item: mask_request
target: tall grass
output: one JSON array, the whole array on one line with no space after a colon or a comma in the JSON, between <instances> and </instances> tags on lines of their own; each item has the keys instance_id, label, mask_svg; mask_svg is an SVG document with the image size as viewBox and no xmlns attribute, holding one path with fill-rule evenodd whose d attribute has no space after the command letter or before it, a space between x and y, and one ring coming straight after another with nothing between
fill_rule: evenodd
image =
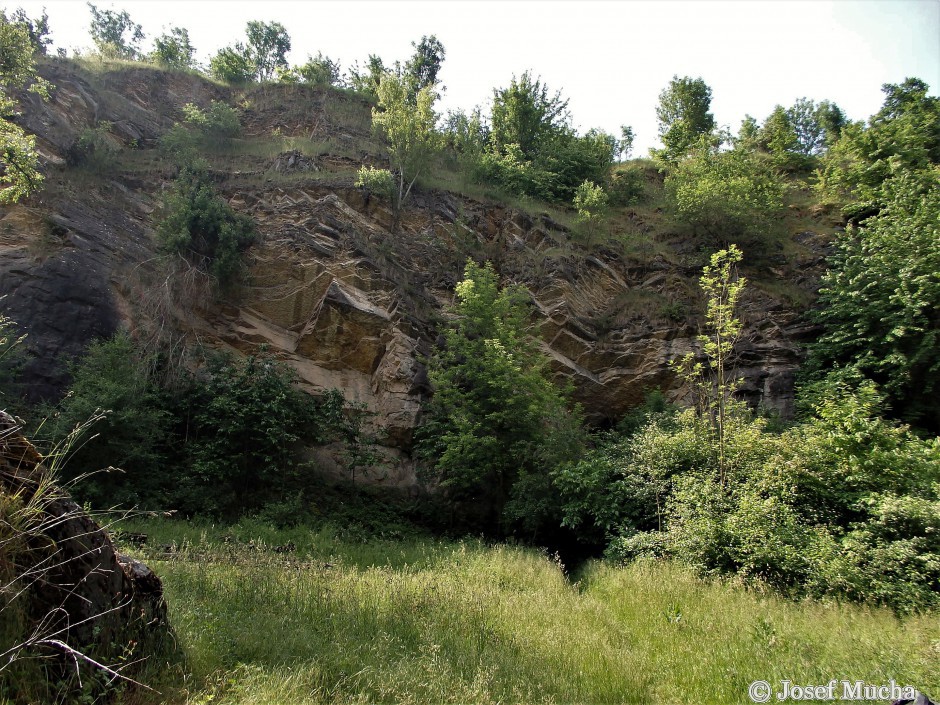
<instances>
[{"instance_id":1,"label":"tall grass","mask_svg":"<svg viewBox=\"0 0 940 705\"><path fill-rule=\"evenodd\" d=\"M250 522L227 528L193 527L177 522L151 522L128 527L150 534L148 558L164 581L171 615L185 659L186 678L152 667L152 682L164 691L165 702L244 704L360 702L433 703L745 703L751 680L827 683L832 678L913 684L930 694L940 692L940 624L931 614L899 622L889 611L815 603L793 603L726 584L701 582L677 564L649 563L622 568L590 563L576 583L567 580L559 564L539 552L512 546L430 540L345 542L328 529L278 532ZM274 551L275 543L293 548L289 553Z\"/></svg>"}]
</instances>

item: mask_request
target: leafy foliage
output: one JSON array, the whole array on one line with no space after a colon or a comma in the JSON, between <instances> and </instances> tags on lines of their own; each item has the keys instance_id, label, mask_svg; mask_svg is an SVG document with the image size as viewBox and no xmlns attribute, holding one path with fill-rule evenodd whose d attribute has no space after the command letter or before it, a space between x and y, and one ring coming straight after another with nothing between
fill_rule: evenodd
<instances>
[{"instance_id":1,"label":"leafy foliage","mask_svg":"<svg viewBox=\"0 0 940 705\"><path fill-rule=\"evenodd\" d=\"M349 71L347 80L352 89L368 96L377 97L378 89L383 76L390 72L382 60L378 55L370 54L364 67L360 68L358 62L355 62Z\"/></svg>"},{"instance_id":2,"label":"leafy foliage","mask_svg":"<svg viewBox=\"0 0 940 705\"><path fill-rule=\"evenodd\" d=\"M430 475L440 483L450 501L466 510L475 507L484 514L471 523L480 530L515 527L531 535L557 512L548 474L551 468L578 453L578 414L567 411L563 394L546 378L546 360L525 332L526 292L514 286L501 289L491 264L481 267L471 261L466 264L464 279L456 288L455 319L444 334L446 342L431 358L429 374L435 390L428 412L428 419L420 432L419 453L431 463Z\"/></svg>"},{"instance_id":3,"label":"leafy foliage","mask_svg":"<svg viewBox=\"0 0 940 705\"><path fill-rule=\"evenodd\" d=\"M11 20L15 23L20 24L26 31L33 47L34 53L41 55L46 55L48 46L52 43L47 11L43 8L42 15L34 19L29 18L26 13L22 8L18 8L11 16Z\"/></svg>"},{"instance_id":4,"label":"leafy foliage","mask_svg":"<svg viewBox=\"0 0 940 705\"><path fill-rule=\"evenodd\" d=\"M187 29L174 26L154 40L154 49L150 57L151 61L167 68L188 70L194 68L194 60L195 48L191 45Z\"/></svg>"},{"instance_id":5,"label":"leafy foliage","mask_svg":"<svg viewBox=\"0 0 940 705\"><path fill-rule=\"evenodd\" d=\"M811 417L778 434L730 397L734 375L726 375L725 394L717 361L729 354L738 325L732 309L743 282L730 276L735 253L719 253L701 280L708 295L712 334L703 343L712 363L709 370L689 359L684 365L688 376L700 375L705 403L672 417L653 414L642 428L629 435L605 439L580 462L555 472L555 484L561 494L564 522L583 531L611 535L607 554L624 561L646 555L672 555L708 575L734 574L750 582L765 583L795 596L835 597L888 605L901 614L940 606L940 546L936 541L937 508L940 497L940 437L927 441L880 417L883 400L876 386L858 375L831 376L813 390Z\"/></svg>"},{"instance_id":6,"label":"leafy foliage","mask_svg":"<svg viewBox=\"0 0 940 705\"><path fill-rule=\"evenodd\" d=\"M480 154L474 171L480 180L496 184L515 194L557 201L571 201L578 186L586 180L604 184L607 180L608 171L619 148L616 138L598 130L591 130L581 137L571 127L567 104L558 91L551 95L547 86L527 72L518 80L514 77L509 87L494 91L493 105L485 150ZM470 133L482 135L481 130Z\"/></svg>"},{"instance_id":7,"label":"leafy foliage","mask_svg":"<svg viewBox=\"0 0 940 705\"><path fill-rule=\"evenodd\" d=\"M409 86L409 94L412 101L416 101L418 93L426 87L438 91L438 76L445 57L445 50L442 44L435 35L422 37L419 43L412 42L412 46L415 50L413 55L406 63L404 67L404 76Z\"/></svg>"},{"instance_id":8,"label":"leafy foliage","mask_svg":"<svg viewBox=\"0 0 940 705\"><path fill-rule=\"evenodd\" d=\"M249 57L246 49L243 44L236 42L234 46L221 48L210 60L209 73L214 77L220 80L235 84L249 83L255 75L255 68Z\"/></svg>"},{"instance_id":9,"label":"leafy foliage","mask_svg":"<svg viewBox=\"0 0 940 705\"><path fill-rule=\"evenodd\" d=\"M823 194L836 202L847 204L843 212L856 220L877 212L889 194L882 193L882 186L893 174L903 170L916 172L933 168L940 163L940 98L926 95L930 87L918 78L908 78L901 85L885 84L882 88L885 98L882 108L867 123L852 123L844 126L837 141L828 151L820 169L818 187Z\"/></svg>"},{"instance_id":10,"label":"leafy foliage","mask_svg":"<svg viewBox=\"0 0 940 705\"><path fill-rule=\"evenodd\" d=\"M326 86L334 86L340 83L341 77L340 64L319 52L316 57L308 56L307 62L294 68L293 73L303 82L311 85Z\"/></svg>"},{"instance_id":11,"label":"leafy foliage","mask_svg":"<svg viewBox=\"0 0 940 705\"><path fill-rule=\"evenodd\" d=\"M694 390L698 399L698 410L714 440L718 453L719 484L723 487L727 481L727 448L730 417L734 412L733 394L741 384L733 375L732 355L742 329L741 321L736 315L736 309L747 280L737 274L737 267L744 255L737 246L733 245L726 249L713 254L700 279L700 285L706 297L706 333L697 336L707 363L699 363L691 352L676 363L679 373Z\"/></svg>"},{"instance_id":12,"label":"leafy foliage","mask_svg":"<svg viewBox=\"0 0 940 705\"><path fill-rule=\"evenodd\" d=\"M173 189L163 205L165 214L158 227L158 234L162 248L167 251L180 253L194 259L214 276L223 286L232 283L241 269L241 254L256 238L254 226L249 217L238 213L216 193L205 167L197 164L191 164L181 168Z\"/></svg>"},{"instance_id":13,"label":"leafy foliage","mask_svg":"<svg viewBox=\"0 0 940 705\"><path fill-rule=\"evenodd\" d=\"M716 126L713 115L709 112L711 100L711 90L700 77L696 79L674 76L667 88L662 91L656 111L659 127L659 135L665 148L658 155L667 162L675 162L700 143L702 138L711 134Z\"/></svg>"},{"instance_id":14,"label":"leafy foliage","mask_svg":"<svg viewBox=\"0 0 940 705\"><path fill-rule=\"evenodd\" d=\"M390 171L386 169L379 169L370 166L366 167L365 166L360 168L357 174L356 187L365 188L378 195L387 198L389 201L394 203L397 189L395 179Z\"/></svg>"},{"instance_id":15,"label":"leafy foliage","mask_svg":"<svg viewBox=\"0 0 940 705\"><path fill-rule=\"evenodd\" d=\"M145 36L140 25L132 21L127 11L116 12L112 10L99 10L93 3L87 3L92 16L90 31L92 39L99 53L106 58L135 59L140 55L139 46Z\"/></svg>"},{"instance_id":16,"label":"leafy foliage","mask_svg":"<svg viewBox=\"0 0 940 705\"><path fill-rule=\"evenodd\" d=\"M290 369L266 356L250 356L241 360L214 355L203 372L196 377L185 396L178 418L185 419L186 449L188 471L180 481L179 495L182 508L191 513L232 515L260 507L273 499L287 496L302 489L304 477L298 455L301 440L316 444L334 440L346 428L342 395L334 390L317 401L294 387L295 375Z\"/></svg>"},{"instance_id":17,"label":"leafy foliage","mask_svg":"<svg viewBox=\"0 0 940 705\"><path fill-rule=\"evenodd\" d=\"M83 128L75 142L70 146L66 154L66 161L71 166L85 166L96 172L101 173L113 167L115 155L120 151L120 143L110 134L113 124L108 121L100 121L93 126Z\"/></svg>"},{"instance_id":18,"label":"leafy foliage","mask_svg":"<svg viewBox=\"0 0 940 705\"><path fill-rule=\"evenodd\" d=\"M936 215L940 212L940 168L918 174L901 172L883 184L886 202L880 213L863 222L862 227L850 227L838 241L838 250L826 277L817 318L825 327L825 333L812 348L811 366L820 372L832 365L851 366L882 385L897 417L935 432L940 431L940 415L935 398L940 389L940 289L940 226Z\"/></svg>"},{"instance_id":19,"label":"leafy foliage","mask_svg":"<svg viewBox=\"0 0 940 705\"><path fill-rule=\"evenodd\" d=\"M372 111L373 127L384 136L388 144L390 160L397 177L397 189L393 201L397 214L409 195L417 179L428 168L431 157L440 147L439 133L434 129L437 117L432 108L437 96L432 86L422 88L413 102L409 99L408 88L404 80L388 73L382 77L378 90L378 106Z\"/></svg>"},{"instance_id":20,"label":"leafy foliage","mask_svg":"<svg viewBox=\"0 0 940 705\"><path fill-rule=\"evenodd\" d=\"M671 209L698 234L718 243L747 242L757 245L760 235L770 228L783 207L783 188L780 180L755 157L739 149L721 152L702 145L679 163L665 179L666 194Z\"/></svg>"},{"instance_id":21,"label":"leafy foliage","mask_svg":"<svg viewBox=\"0 0 940 705\"><path fill-rule=\"evenodd\" d=\"M43 181L35 146L35 139L9 118L15 116L15 105L12 92L29 84L29 90L46 99L52 86L36 75L34 52L35 46L27 26L24 22L8 20L5 13L0 10L0 166L3 172L0 178L0 203L12 203L38 188Z\"/></svg>"},{"instance_id":22,"label":"leafy foliage","mask_svg":"<svg viewBox=\"0 0 940 705\"><path fill-rule=\"evenodd\" d=\"M277 69L287 67L286 53L291 49L291 40L284 26L277 22L248 21L246 28L247 40L246 55L253 68L253 77L260 82L272 80Z\"/></svg>"},{"instance_id":23,"label":"leafy foliage","mask_svg":"<svg viewBox=\"0 0 940 705\"><path fill-rule=\"evenodd\" d=\"M527 160L532 160L542 153L554 138L568 129L570 118L567 100L562 99L560 91L550 94L548 86L538 78L534 79L527 71L518 80L514 76L508 88L494 89L492 110L490 120L490 142L498 151L504 151L511 145L517 145L522 157Z\"/></svg>"},{"instance_id":24,"label":"leafy foliage","mask_svg":"<svg viewBox=\"0 0 940 705\"><path fill-rule=\"evenodd\" d=\"M184 122L196 128L208 141L218 144L225 144L241 133L241 125L239 116L236 110L222 101L212 100L208 109L204 110L193 104L189 103L183 106Z\"/></svg>"},{"instance_id":25,"label":"leafy foliage","mask_svg":"<svg viewBox=\"0 0 940 705\"><path fill-rule=\"evenodd\" d=\"M152 379L154 360L143 356L125 332L109 340L100 340L91 344L80 362L71 364L72 383L69 395L64 398L52 422L52 436L56 439L64 438L74 429L103 412L105 416L94 427L94 433L73 453L67 466L68 476L72 478L94 472L93 481L86 484L85 497L99 506L136 502L142 497L151 497L164 487L166 471L162 448L170 419L165 403ZM120 470L101 472L109 466Z\"/></svg>"}]
</instances>

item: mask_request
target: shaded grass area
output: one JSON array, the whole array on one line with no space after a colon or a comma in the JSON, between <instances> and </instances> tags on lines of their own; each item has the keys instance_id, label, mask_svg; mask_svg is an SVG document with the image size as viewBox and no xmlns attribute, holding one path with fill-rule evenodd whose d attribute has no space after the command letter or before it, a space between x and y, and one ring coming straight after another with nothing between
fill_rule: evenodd
<instances>
[{"instance_id":1,"label":"shaded grass area","mask_svg":"<svg viewBox=\"0 0 940 705\"><path fill-rule=\"evenodd\" d=\"M831 678L912 684L930 694L940 692L940 622L931 614L899 621L888 611L863 607L790 602L727 584L703 582L675 563L643 563L621 568L591 562L572 584L556 561L536 551L513 546L426 539L347 541L331 528L276 530L248 521L229 528L150 520L124 527L150 535L143 555L162 578L185 665L162 671L156 662L150 668L149 681L165 693L159 703L386 703L746 703L748 684L754 680L827 683ZM139 693L126 696L124 702L149 702Z\"/></svg>"}]
</instances>

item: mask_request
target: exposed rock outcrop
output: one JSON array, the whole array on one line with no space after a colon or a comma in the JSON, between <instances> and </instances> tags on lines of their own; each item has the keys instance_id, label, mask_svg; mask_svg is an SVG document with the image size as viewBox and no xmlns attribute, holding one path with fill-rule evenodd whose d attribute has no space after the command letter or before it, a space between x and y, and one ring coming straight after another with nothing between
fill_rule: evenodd
<instances>
[{"instance_id":1,"label":"exposed rock outcrop","mask_svg":"<svg viewBox=\"0 0 940 705\"><path fill-rule=\"evenodd\" d=\"M49 472L35 448L22 436L14 419L0 411L0 480L4 510L19 509L19 514L5 515L0 556L5 567L15 566L4 581L3 607L24 617L21 641L31 640L29 648L66 657L65 646L100 659L121 654L126 647L132 653L138 644L157 644L168 632L161 582L146 565L119 554L105 531L59 488L49 485Z\"/></svg>"},{"instance_id":2,"label":"exposed rock outcrop","mask_svg":"<svg viewBox=\"0 0 940 705\"><path fill-rule=\"evenodd\" d=\"M184 306L172 309L173 324L185 335L204 344L251 353L262 344L295 369L310 392L336 388L374 412L375 432L400 465L392 474L395 484L407 484L412 433L429 390L425 364L467 257L492 260L505 280L526 285L533 301L532 322L559 378L568 378L589 419L599 423L614 421L657 386L680 399L685 393L668 362L695 348L702 304L695 286L701 263L677 244L670 261L652 251L581 247L572 232L551 217L439 191L417 190L395 233L388 204L351 185L354 165L377 160L364 150L356 160L350 156L368 140L369 108L349 95L298 86L266 86L236 100L224 89L195 77L142 68L83 78L66 63L53 62L43 69L58 87L47 105L27 96L24 123L37 134L49 164L46 190L22 205L0 211L0 290L5 311L28 332L33 394L48 397L65 384L62 357L77 356L92 338L110 335L118 326L139 327L151 313L143 306L158 278L153 235L162 194L173 175L167 167L129 168L103 177L57 165L81 128L107 119L134 159L178 118L184 103L226 99L238 104L246 134L327 138L341 154L307 154L294 148L272 159L242 156L230 171L217 171L219 188L236 210L252 215L262 236L248 254L248 275L236 295L223 300L183 296ZM745 381L743 393L752 402L788 415L793 405L792 379L801 359L800 344L813 335L796 308L754 287L747 287L742 313L745 326L738 368ZM810 242L798 241L795 256L774 265L773 276L794 281L811 297L823 262Z\"/></svg>"}]
</instances>

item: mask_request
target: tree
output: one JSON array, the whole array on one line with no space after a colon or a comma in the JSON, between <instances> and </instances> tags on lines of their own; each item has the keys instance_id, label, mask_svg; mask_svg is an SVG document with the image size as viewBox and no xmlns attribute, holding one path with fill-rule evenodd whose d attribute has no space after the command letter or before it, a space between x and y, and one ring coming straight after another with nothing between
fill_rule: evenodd
<instances>
[{"instance_id":1,"label":"tree","mask_svg":"<svg viewBox=\"0 0 940 705\"><path fill-rule=\"evenodd\" d=\"M193 68L195 48L191 45L187 29L178 27L171 27L168 31L154 40L155 48L151 55L151 60L164 67L187 70Z\"/></svg>"},{"instance_id":2,"label":"tree","mask_svg":"<svg viewBox=\"0 0 940 705\"><path fill-rule=\"evenodd\" d=\"M252 80L255 75L255 68L248 57L246 48L241 43L237 43L231 47L226 47L219 50L215 56L210 59L210 74L217 79L232 83L246 83Z\"/></svg>"},{"instance_id":3,"label":"tree","mask_svg":"<svg viewBox=\"0 0 940 705\"><path fill-rule=\"evenodd\" d=\"M608 204L608 196L604 189L590 181L584 181L575 192L573 204L578 213L578 219L588 227L588 245L590 246L597 227L607 210Z\"/></svg>"},{"instance_id":4,"label":"tree","mask_svg":"<svg viewBox=\"0 0 940 705\"><path fill-rule=\"evenodd\" d=\"M828 149L819 172L818 188L827 196L845 205L842 212L857 222L876 213L890 196L882 188L886 181L900 170L916 171L929 170L940 163L940 98L927 95L929 86L917 78L909 78L900 84L886 84L881 88L885 96L883 107L866 123L852 123L842 126L838 140Z\"/></svg>"},{"instance_id":5,"label":"tree","mask_svg":"<svg viewBox=\"0 0 940 705\"><path fill-rule=\"evenodd\" d=\"M13 203L39 187L44 179L39 170L39 161L35 146L35 137L26 134L23 129L10 119L15 115L15 102L12 96L13 92L28 84L31 91L48 100L48 92L52 86L36 74L33 44L26 26L18 22L10 22L4 13L0 11L0 166L3 172L0 178L0 203Z\"/></svg>"},{"instance_id":6,"label":"tree","mask_svg":"<svg viewBox=\"0 0 940 705\"><path fill-rule=\"evenodd\" d=\"M434 35L422 37L419 43L411 42L415 52L405 65L404 74L409 84L409 92L413 101L416 97L421 88L430 87L437 89L439 72L445 57L445 50L442 44Z\"/></svg>"},{"instance_id":7,"label":"tree","mask_svg":"<svg viewBox=\"0 0 940 705\"><path fill-rule=\"evenodd\" d=\"M111 10L100 10L91 3L87 3L93 18L90 28L92 39L101 55L109 58L136 59L139 55L139 45L145 36L140 25L132 21L127 11L116 12Z\"/></svg>"},{"instance_id":8,"label":"tree","mask_svg":"<svg viewBox=\"0 0 940 705\"><path fill-rule=\"evenodd\" d=\"M407 83L400 77L386 73L382 78L378 88L378 106L372 110L373 128L382 133L387 141L392 168L397 174L397 190L394 201L396 217L396 229L400 211L417 179L428 167L431 157L439 147L439 134L435 131L436 115L433 110L433 104L437 97L433 87L424 87L418 93L413 103L409 99Z\"/></svg>"},{"instance_id":9,"label":"tree","mask_svg":"<svg viewBox=\"0 0 940 705\"><path fill-rule=\"evenodd\" d=\"M391 72L385 66L383 60L378 55L370 54L364 67L361 69L356 61L349 71L348 81L352 89L370 96L376 97L383 76Z\"/></svg>"},{"instance_id":10,"label":"tree","mask_svg":"<svg viewBox=\"0 0 940 705\"><path fill-rule=\"evenodd\" d=\"M617 153L624 158L629 158L635 139L635 134L633 128L624 124L621 128L621 137L618 142Z\"/></svg>"},{"instance_id":11,"label":"tree","mask_svg":"<svg viewBox=\"0 0 940 705\"><path fill-rule=\"evenodd\" d=\"M266 23L259 21L249 21L246 28L247 38L247 57L254 68L254 77L259 81L270 81L279 67L287 68L286 53L291 49L291 40L284 26L277 22Z\"/></svg>"},{"instance_id":12,"label":"tree","mask_svg":"<svg viewBox=\"0 0 940 705\"><path fill-rule=\"evenodd\" d=\"M813 156L821 153L838 138L842 128L846 122L846 118L842 110L835 104L825 100L816 105L812 100L805 98L800 98L786 112L790 124L794 129L799 145L796 149L804 156Z\"/></svg>"},{"instance_id":13,"label":"tree","mask_svg":"<svg viewBox=\"0 0 940 705\"><path fill-rule=\"evenodd\" d=\"M71 431L99 414L100 419L93 428L95 435L86 439L70 457L66 469L70 479L92 474L110 466L122 469L123 473L105 473L84 484L83 496L99 506L112 506L116 503L134 503L163 484L160 477L164 464L159 447L165 440L169 420L152 378L154 360L145 358L135 346L128 334L121 332L112 339L93 341L80 360L70 365L72 380L70 392L61 402L52 431L54 439L66 438Z\"/></svg>"},{"instance_id":14,"label":"tree","mask_svg":"<svg viewBox=\"0 0 940 705\"><path fill-rule=\"evenodd\" d=\"M518 145L524 159L534 159L551 139L569 128L570 116L567 109L568 101L562 99L560 91L550 95L548 87L538 79L533 80L530 72L525 72L520 79L513 78L508 88L494 90L490 123L491 127L490 138L492 145L501 150L512 144Z\"/></svg>"},{"instance_id":15,"label":"tree","mask_svg":"<svg viewBox=\"0 0 940 705\"><path fill-rule=\"evenodd\" d=\"M340 64L319 52L315 58L308 55L308 61L295 69L296 75L305 83L313 85L329 86L338 85L340 81Z\"/></svg>"},{"instance_id":16,"label":"tree","mask_svg":"<svg viewBox=\"0 0 940 705\"><path fill-rule=\"evenodd\" d=\"M204 167L200 165L187 165L182 168L173 189L164 206L165 215L158 227L158 235L163 250L186 255L207 270L224 286L232 282L241 269L241 254L255 239L254 223L249 217L235 212L230 205L217 194Z\"/></svg>"},{"instance_id":17,"label":"tree","mask_svg":"<svg viewBox=\"0 0 940 705\"><path fill-rule=\"evenodd\" d=\"M718 454L719 483L723 488L727 480L727 449L729 420L734 394L741 382L733 376L732 355L742 327L740 320L736 316L736 308L746 282L745 278L738 276L737 265L744 258L741 250L735 244L713 254L700 279L700 284L707 299L706 314L707 333L697 336L708 364L696 363L694 353L689 353L676 363L680 373L698 394L699 413L707 419L715 437Z\"/></svg>"},{"instance_id":18,"label":"tree","mask_svg":"<svg viewBox=\"0 0 940 705\"><path fill-rule=\"evenodd\" d=\"M428 409L428 419L420 432L419 453L431 463L431 476L439 481L451 502L473 504L487 509L485 530L504 529L512 518L523 519L521 508L539 506L551 495L550 468L574 456L578 450L578 418L567 410L563 393L546 378L546 358L526 332L528 294L520 287L499 288L497 276L491 265L480 266L468 260L463 281L458 284L452 322L444 333L445 344L433 352L428 371L435 391ZM532 510L523 523L533 528L541 518Z\"/></svg>"},{"instance_id":19,"label":"tree","mask_svg":"<svg viewBox=\"0 0 940 705\"><path fill-rule=\"evenodd\" d=\"M757 243L757 238L772 225L773 220L783 209L782 187L778 178L756 157L740 149L722 152L706 147L700 147L678 163L665 180L666 193L670 209L698 234L716 242L726 244L744 239Z\"/></svg>"},{"instance_id":20,"label":"tree","mask_svg":"<svg viewBox=\"0 0 940 705\"><path fill-rule=\"evenodd\" d=\"M742 122L737 135L733 140L734 147L745 152L753 152L758 149L760 141L759 137L760 127L756 120L753 116L746 114Z\"/></svg>"},{"instance_id":21,"label":"tree","mask_svg":"<svg viewBox=\"0 0 940 705\"><path fill-rule=\"evenodd\" d=\"M759 143L770 155L773 164L777 167L783 169L792 169L799 165L799 159L801 155L799 138L787 112L781 105L777 105L772 112L764 122L759 132Z\"/></svg>"},{"instance_id":22,"label":"tree","mask_svg":"<svg viewBox=\"0 0 940 705\"><path fill-rule=\"evenodd\" d=\"M937 215L940 211L940 168L922 172L900 171L883 185L888 199L880 213L864 221L860 227L850 226L838 243L838 251L825 278L817 316L826 330L811 350L810 366L823 373L833 365L853 367L882 386L897 417L935 433L940 432L940 410L935 399L940 390L940 230Z\"/></svg>"},{"instance_id":23,"label":"tree","mask_svg":"<svg viewBox=\"0 0 940 705\"><path fill-rule=\"evenodd\" d=\"M714 131L716 124L713 116L709 111L712 95L711 88L700 78L682 77L675 76L667 87L661 92L656 112L659 123L659 134L664 146L659 155L667 161L675 162L700 142L701 138L709 135Z\"/></svg>"},{"instance_id":24,"label":"tree","mask_svg":"<svg viewBox=\"0 0 940 705\"><path fill-rule=\"evenodd\" d=\"M44 7L42 15L34 20L28 17L22 8L18 8L13 14L11 19L15 23L21 24L26 30L35 53L42 55L46 55L48 46L52 43L47 13Z\"/></svg>"}]
</instances>

